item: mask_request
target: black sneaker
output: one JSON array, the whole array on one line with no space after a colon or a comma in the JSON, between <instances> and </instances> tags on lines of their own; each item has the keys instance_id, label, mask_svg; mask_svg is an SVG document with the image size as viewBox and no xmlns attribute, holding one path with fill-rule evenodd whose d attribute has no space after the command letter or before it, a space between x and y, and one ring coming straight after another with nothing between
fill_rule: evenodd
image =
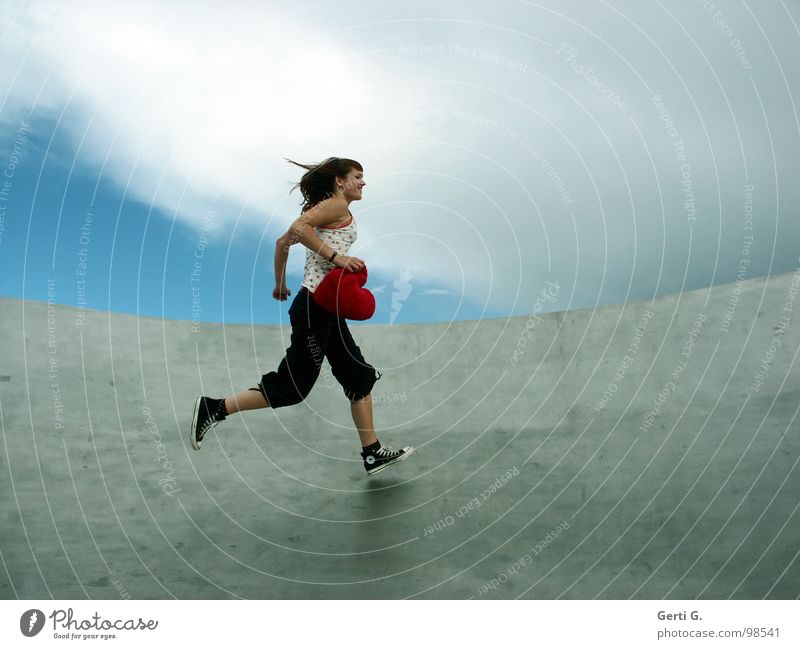
<instances>
[{"instance_id":1,"label":"black sneaker","mask_svg":"<svg viewBox=\"0 0 800 649\"><path fill-rule=\"evenodd\" d=\"M364 461L364 466L368 474L372 475L398 462L405 460L412 454L414 449L408 446L400 450L393 450L385 446L381 446L378 450L370 452L362 450L361 455Z\"/></svg>"},{"instance_id":2,"label":"black sneaker","mask_svg":"<svg viewBox=\"0 0 800 649\"><path fill-rule=\"evenodd\" d=\"M216 399L203 396L198 396L195 402L194 411L190 435L190 442L194 450L200 450L205 434L218 423L226 418L222 411L223 399Z\"/></svg>"}]
</instances>

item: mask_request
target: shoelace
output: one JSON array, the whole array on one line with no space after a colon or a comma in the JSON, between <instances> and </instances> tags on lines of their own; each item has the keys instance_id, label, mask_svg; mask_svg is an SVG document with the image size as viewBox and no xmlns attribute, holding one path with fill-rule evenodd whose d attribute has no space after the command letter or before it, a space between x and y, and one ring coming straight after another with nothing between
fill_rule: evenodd
<instances>
[{"instance_id":1,"label":"shoelace","mask_svg":"<svg viewBox=\"0 0 800 649\"><path fill-rule=\"evenodd\" d=\"M381 447L376 454L382 457L389 458L397 456L401 454L401 452L390 449L391 448Z\"/></svg>"},{"instance_id":2,"label":"shoelace","mask_svg":"<svg viewBox=\"0 0 800 649\"><path fill-rule=\"evenodd\" d=\"M206 432L218 423L217 414L215 413L211 413L206 421L203 425L200 431L200 437L204 436Z\"/></svg>"}]
</instances>

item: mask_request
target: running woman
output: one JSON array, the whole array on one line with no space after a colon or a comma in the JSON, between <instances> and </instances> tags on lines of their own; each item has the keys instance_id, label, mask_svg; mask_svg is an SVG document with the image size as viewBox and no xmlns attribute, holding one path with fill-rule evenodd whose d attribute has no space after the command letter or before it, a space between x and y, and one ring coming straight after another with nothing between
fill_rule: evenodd
<instances>
[{"instance_id":1,"label":"running woman","mask_svg":"<svg viewBox=\"0 0 800 649\"><path fill-rule=\"evenodd\" d=\"M414 450L409 445L397 451L382 445L374 431L371 391L380 374L366 361L352 337L345 319L318 306L311 296L328 271L336 267L355 272L364 267L364 260L347 254L357 237L356 221L349 209L350 202L361 200L365 183L362 165L354 160L331 157L318 164L302 164L286 159L290 163L307 170L294 188L299 187L304 200L302 213L276 242L274 263L276 282L272 297L283 302L292 294L286 285L286 266L290 247L299 241L307 248L303 283L288 309L292 329L290 346L277 370L263 375L257 386L221 399L198 395L195 402L190 437L192 448L199 450L206 433L235 412L271 407L276 408L297 404L306 399L319 375L323 357L328 359L332 372L349 400L352 415L362 446L361 456L367 473L371 475L407 458Z\"/></svg>"}]
</instances>

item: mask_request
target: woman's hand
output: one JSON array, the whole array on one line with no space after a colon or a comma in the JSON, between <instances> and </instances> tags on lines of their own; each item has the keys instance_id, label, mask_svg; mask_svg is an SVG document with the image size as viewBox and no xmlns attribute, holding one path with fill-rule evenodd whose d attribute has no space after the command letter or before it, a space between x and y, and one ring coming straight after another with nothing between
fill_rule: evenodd
<instances>
[{"instance_id":1,"label":"woman's hand","mask_svg":"<svg viewBox=\"0 0 800 649\"><path fill-rule=\"evenodd\" d=\"M273 291L273 297L277 300L281 301L285 301L291 294L291 290L284 285L277 285Z\"/></svg>"},{"instance_id":2,"label":"woman's hand","mask_svg":"<svg viewBox=\"0 0 800 649\"><path fill-rule=\"evenodd\" d=\"M363 268L365 264L364 260L360 258L337 254L333 261L333 265L351 272L358 272Z\"/></svg>"}]
</instances>

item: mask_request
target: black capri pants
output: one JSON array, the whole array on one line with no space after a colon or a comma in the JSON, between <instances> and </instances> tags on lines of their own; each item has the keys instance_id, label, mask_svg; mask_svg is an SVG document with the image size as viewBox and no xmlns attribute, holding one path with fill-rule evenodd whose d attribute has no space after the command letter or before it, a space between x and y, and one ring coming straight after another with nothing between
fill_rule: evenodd
<instances>
[{"instance_id":1,"label":"black capri pants","mask_svg":"<svg viewBox=\"0 0 800 649\"><path fill-rule=\"evenodd\" d=\"M345 395L351 402L359 400L371 393L372 387L382 375L373 366L367 363L351 335L345 319L341 318L317 305L307 287L301 287L288 310L292 329L290 345L277 370L263 375L258 387L266 399L270 407L275 408L297 404L309 394L320 373L323 357L328 359L333 375L342 387Z\"/></svg>"}]
</instances>

